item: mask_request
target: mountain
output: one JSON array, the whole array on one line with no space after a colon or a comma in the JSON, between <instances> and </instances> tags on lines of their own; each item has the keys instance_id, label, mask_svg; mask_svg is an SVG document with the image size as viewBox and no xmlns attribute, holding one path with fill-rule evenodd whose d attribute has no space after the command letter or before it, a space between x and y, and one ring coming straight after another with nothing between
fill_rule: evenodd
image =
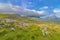
<instances>
[{"instance_id":1,"label":"mountain","mask_svg":"<svg viewBox=\"0 0 60 40\"><path fill-rule=\"evenodd\" d=\"M43 21L48 22L53 22L59 24L60 24L60 18L59 18L54 15L50 16L46 18L42 18Z\"/></svg>"},{"instance_id":2,"label":"mountain","mask_svg":"<svg viewBox=\"0 0 60 40\"><path fill-rule=\"evenodd\" d=\"M53 22L59 24L60 24L60 18L59 18L54 15L50 16L46 18L40 18L40 16L29 16L16 14L3 14L5 15L1 14L0 15L1 16L5 18L7 18L16 19L16 21L18 17L18 21L19 20L27 22L31 21L30 22L34 21L35 22ZM6 15L8 16L5 16ZM26 21L26 20L27 20L28 21Z\"/></svg>"}]
</instances>

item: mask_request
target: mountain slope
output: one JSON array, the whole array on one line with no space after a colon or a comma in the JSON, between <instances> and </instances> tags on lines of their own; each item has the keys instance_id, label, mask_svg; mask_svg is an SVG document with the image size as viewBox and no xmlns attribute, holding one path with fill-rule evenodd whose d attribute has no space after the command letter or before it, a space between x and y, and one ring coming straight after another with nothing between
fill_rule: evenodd
<instances>
[{"instance_id":1,"label":"mountain slope","mask_svg":"<svg viewBox=\"0 0 60 40\"><path fill-rule=\"evenodd\" d=\"M60 25L59 24L54 23L51 21L51 22L48 21L48 22L46 21L45 20L48 20L46 19L44 20L44 19L34 18L34 17L21 17L20 15L17 14L0 14L0 40L60 40ZM42 31L42 30L44 30ZM43 31L45 31L43 32Z\"/></svg>"}]
</instances>

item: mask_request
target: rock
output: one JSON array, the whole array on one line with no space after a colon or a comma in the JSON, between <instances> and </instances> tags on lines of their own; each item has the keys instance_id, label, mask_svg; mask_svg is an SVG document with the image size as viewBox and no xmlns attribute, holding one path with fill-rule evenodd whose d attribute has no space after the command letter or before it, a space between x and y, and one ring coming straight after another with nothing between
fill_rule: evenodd
<instances>
[{"instance_id":1,"label":"rock","mask_svg":"<svg viewBox=\"0 0 60 40\"><path fill-rule=\"evenodd\" d=\"M15 31L15 28L11 28L11 31Z\"/></svg>"},{"instance_id":2,"label":"rock","mask_svg":"<svg viewBox=\"0 0 60 40\"><path fill-rule=\"evenodd\" d=\"M49 30L48 27L44 27L42 28L41 29L41 30L43 34L43 36L48 35L49 34Z\"/></svg>"}]
</instances>

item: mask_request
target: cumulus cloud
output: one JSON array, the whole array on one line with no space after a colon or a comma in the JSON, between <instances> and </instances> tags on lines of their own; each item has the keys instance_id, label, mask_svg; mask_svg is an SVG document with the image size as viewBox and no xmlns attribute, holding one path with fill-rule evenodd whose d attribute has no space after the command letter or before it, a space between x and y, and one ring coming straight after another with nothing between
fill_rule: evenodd
<instances>
[{"instance_id":1,"label":"cumulus cloud","mask_svg":"<svg viewBox=\"0 0 60 40\"><path fill-rule=\"evenodd\" d=\"M44 11L40 11L32 10L26 8L22 8L22 6L14 5L13 5L10 3L0 3L0 12L8 12L12 13L10 12L21 14L33 16L32 15L38 16L43 15L46 13Z\"/></svg>"}]
</instances>

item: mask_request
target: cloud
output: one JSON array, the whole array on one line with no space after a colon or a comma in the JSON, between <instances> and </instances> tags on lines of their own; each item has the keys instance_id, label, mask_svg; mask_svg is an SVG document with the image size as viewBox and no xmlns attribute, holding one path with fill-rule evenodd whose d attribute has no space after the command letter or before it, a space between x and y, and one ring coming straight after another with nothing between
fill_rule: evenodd
<instances>
[{"instance_id":1,"label":"cloud","mask_svg":"<svg viewBox=\"0 0 60 40\"><path fill-rule=\"evenodd\" d=\"M52 11L56 13L59 12L60 12L60 9L57 8Z\"/></svg>"},{"instance_id":2,"label":"cloud","mask_svg":"<svg viewBox=\"0 0 60 40\"><path fill-rule=\"evenodd\" d=\"M48 6L45 6L41 8L42 10L40 11L28 9L26 6L26 8L22 6L16 5L14 5L10 3L0 3L0 12L3 13L13 13L23 15L34 16L38 16L42 17L40 16L46 17L50 16L48 14L50 13L46 12L46 10L43 9L47 9L48 9ZM54 12L57 17L60 15L59 13L57 14L56 12L60 10L54 9Z\"/></svg>"},{"instance_id":3,"label":"cloud","mask_svg":"<svg viewBox=\"0 0 60 40\"><path fill-rule=\"evenodd\" d=\"M11 4L1 3L0 4L0 11L11 11L10 8L11 10L12 6Z\"/></svg>"},{"instance_id":4,"label":"cloud","mask_svg":"<svg viewBox=\"0 0 60 40\"><path fill-rule=\"evenodd\" d=\"M10 3L0 3L0 12L5 12L12 13L16 13L26 15L33 16L31 15L38 16L45 15L45 11L41 11L31 10L27 8L22 8L22 6L14 5L13 5Z\"/></svg>"},{"instance_id":5,"label":"cloud","mask_svg":"<svg viewBox=\"0 0 60 40\"><path fill-rule=\"evenodd\" d=\"M56 8L52 11L54 12L56 17L60 18L60 9L58 8Z\"/></svg>"},{"instance_id":6,"label":"cloud","mask_svg":"<svg viewBox=\"0 0 60 40\"><path fill-rule=\"evenodd\" d=\"M40 9L48 9L50 7L47 6L43 6L45 7L41 7Z\"/></svg>"},{"instance_id":7,"label":"cloud","mask_svg":"<svg viewBox=\"0 0 60 40\"><path fill-rule=\"evenodd\" d=\"M44 15L46 13L43 11L39 11L27 9L23 9L22 11L24 12L21 12L27 15L33 15L37 16Z\"/></svg>"},{"instance_id":8,"label":"cloud","mask_svg":"<svg viewBox=\"0 0 60 40\"><path fill-rule=\"evenodd\" d=\"M48 6L45 6L40 9L43 9L43 10L40 11L28 9L26 6L26 8L22 6L16 5L14 5L10 3L0 3L0 12L3 13L13 13L22 15L35 16L40 16L41 18L41 16L45 18L45 17L49 17L48 12L47 13L44 9L48 9ZM54 9L53 11L57 17L60 17L60 9Z\"/></svg>"},{"instance_id":9,"label":"cloud","mask_svg":"<svg viewBox=\"0 0 60 40\"><path fill-rule=\"evenodd\" d=\"M21 4L23 8L30 8L34 7L33 2L32 1L22 0L21 0Z\"/></svg>"}]
</instances>

